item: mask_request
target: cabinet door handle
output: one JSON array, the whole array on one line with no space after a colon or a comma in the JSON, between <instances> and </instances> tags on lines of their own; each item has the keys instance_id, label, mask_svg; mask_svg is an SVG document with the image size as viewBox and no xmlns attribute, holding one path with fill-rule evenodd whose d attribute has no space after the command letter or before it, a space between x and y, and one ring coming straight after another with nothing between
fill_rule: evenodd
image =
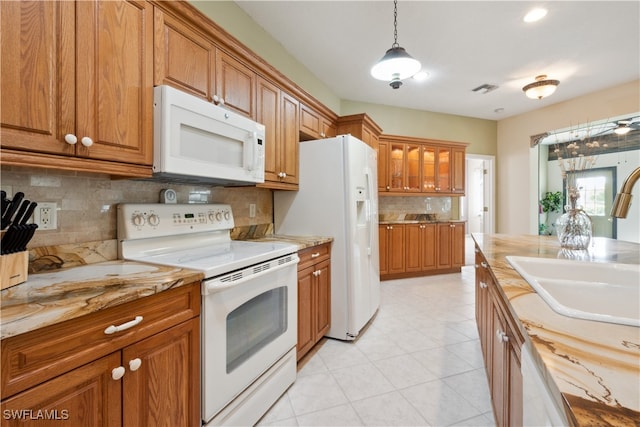
<instances>
[{"instance_id":1,"label":"cabinet door handle","mask_svg":"<svg viewBox=\"0 0 640 427\"><path fill-rule=\"evenodd\" d=\"M488 264L487 263L483 261L482 263L481 261L481 266L484 268L488 268Z\"/></svg>"},{"instance_id":2,"label":"cabinet door handle","mask_svg":"<svg viewBox=\"0 0 640 427\"><path fill-rule=\"evenodd\" d=\"M137 325L142 322L143 318L142 316L137 316L132 320L123 324L117 326L113 325L112 325L108 327L104 330L104 333L108 335L125 330Z\"/></svg>"},{"instance_id":3,"label":"cabinet door handle","mask_svg":"<svg viewBox=\"0 0 640 427\"><path fill-rule=\"evenodd\" d=\"M136 358L129 361L129 367L130 371L135 371L141 367L142 362L140 358Z\"/></svg>"},{"instance_id":4,"label":"cabinet door handle","mask_svg":"<svg viewBox=\"0 0 640 427\"><path fill-rule=\"evenodd\" d=\"M498 329L496 332L496 336L501 342L505 343L509 341L509 338L505 332L501 331Z\"/></svg>"},{"instance_id":5,"label":"cabinet door handle","mask_svg":"<svg viewBox=\"0 0 640 427\"><path fill-rule=\"evenodd\" d=\"M311 258L316 258L320 256L320 254L318 251L317 253L313 253L311 256Z\"/></svg>"},{"instance_id":6,"label":"cabinet door handle","mask_svg":"<svg viewBox=\"0 0 640 427\"><path fill-rule=\"evenodd\" d=\"M77 143L77 139L76 135L70 134L66 134L64 137L65 142L69 144L70 145L74 145Z\"/></svg>"},{"instance_id":7,"label":"cabinet door handle","mask_svg":"<svg viewBox=\"0 0 640 427\"><path fill-rule=\"evenodd\" d=\"M89 147L93 145L93 140L89 137L86 136L81 139L81 144L86 147Z\"/></svg>"},{"instance_id":8,"label":"cabinet door handle","mask_svg":"<svg viewBox=\"0 0 640 427\"><path fill-rule=\"evenodd\" d=\"M123 366L119 366L119 367L113 369L112 372L112 379L117 380L121 379L124 375L125 373L125 369Z\"/></svg>"},{"instance_id":9,"label":"cabinet door handle","mask_svg":"<svg viewBox=\"0 0 640 427\"><path fill-rule=\"evenodd\" d=\"M489 286L485 283L487 282L482 281L479 283L479 287L482 289L485 289Z\"/></svg>"},{"instance_id":10,"label":"cabinet door handle","mask_svg":"<svg viewBox=\"0 0 640 427\"><path fill-rule=\"evenodd\" d=\"M317 270L313 272L313 275L317 277L320 275L321 275L321 270Z\"/></svg>"}]
</instances>

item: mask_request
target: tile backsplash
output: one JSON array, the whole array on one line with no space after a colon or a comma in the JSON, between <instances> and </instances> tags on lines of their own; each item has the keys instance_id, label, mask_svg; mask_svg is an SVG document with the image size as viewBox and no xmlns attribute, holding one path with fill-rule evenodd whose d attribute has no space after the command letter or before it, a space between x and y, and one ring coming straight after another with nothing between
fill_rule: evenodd
<instances>
[{"instance_id":1,"label":"tile backsplash","mask_svg":"<svg viewBox=\"0 0 640 427\"><path fill-rule=\"evenodd\" d=\"M381 216L386 216L402 214L433 214L439 220L459 219L459 197L448 197L436 196L432 197L400 196L384 196L379 198L379 205L378 209Z\"/></svg>"},{"instance_id":2,"label":"tile backsplash","mask_svg":"<svg viewBox=\"0 0 640 427\"><path fill-rule=\"evenodd\" d=\"M56 230L37 230L28 248L116 239L116 205L120 203L157 203L160 199L160 190L171 187L178 193L178 204L196 200L206 201L210 203L226 203L231 205L235 220L236 228L258 225L266 229L272 222L273 213L272 190L253 187L226 188L163 183L153 181L141 180L111 179L109 175L90 174L31 168L9 167L3 166L1 172L1 186L8 194L9 199L17 191L22 191L27 199L38 202L57 202L58 226ZM249 204L256 204L255 218L249 216Z\"/></svg>"}]
</instances>

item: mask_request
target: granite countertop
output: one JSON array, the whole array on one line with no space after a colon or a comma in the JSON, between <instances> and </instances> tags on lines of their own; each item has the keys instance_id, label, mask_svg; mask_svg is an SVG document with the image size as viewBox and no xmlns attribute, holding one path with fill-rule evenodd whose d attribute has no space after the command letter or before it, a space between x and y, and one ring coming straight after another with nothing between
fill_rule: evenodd
<instances>
[{"instance_id":1,"label":"granite countertop","mask_svg":"<svg viewBox=\"0 0 640 427\"><path fill-rule=\"evenodd\" d=\"M473 238L486 259L506 298L512 315L520 324L525 339L532 347L533 357L546 380L549 388L558 400L561 395L560 407L564 407L568 418L574 425L637 425L640 421L640 328L594 321L582 320L561 315L554 312L518 273L511 266L505 257L509 255L551 258L578 258L583 261L640 264L640 245L633 243L601 238L596 238L587 253L562 250L554 236L472 234Z\"/></svg>"},{"instance_id":2,"label":"granite countertop","mask_svg":"<svg viewBox=\"0 0 640 427\"><path fill-rule=\"evenodd\" d=\"M0 340L88 314L147 296L202 280L204 274L192 270L119 260L70 267L32 274L30 273L27 281L0 291L0 307L1 311Z\"/></svg>"},{"instance_id":3,"label":"granite countertop","mask_svg":"<svg viewBox=\"0 0 640 427\"><path fill-rule=\"evenodd\" d=\"M274 234L270 234L259 238L253 239L251 240L258 241L271 241L289 243L298 245L298 250L300 250L334 241L332 237L316 236L295 236Z\"/></svg>"},{"instance_id":4,"label":"granite countertop","mask_svg":"<svg viewBox=\"0 0 640 427\"><path fill-rule=\"evenodd\" d=\"M37 248L30 251L30 263L28 281L0 291L0 340L88 314L170 289L199 281L204 278L201 272L174 267L120 260L116 260L116 240ZM276 241L296 244L299 250L330 242L334 238L317 236L291 236L270 234L253 240L260 241Z\"/></svg>"}]
</instances>

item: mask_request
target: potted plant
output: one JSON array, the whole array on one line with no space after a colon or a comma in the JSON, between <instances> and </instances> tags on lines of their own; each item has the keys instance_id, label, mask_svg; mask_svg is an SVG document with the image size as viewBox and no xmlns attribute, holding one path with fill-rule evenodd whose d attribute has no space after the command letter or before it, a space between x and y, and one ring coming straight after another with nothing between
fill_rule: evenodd
<instances>
[{"instance_id":1,"label":"potted plant","mask_svg":"<svg viewBox=\"0 0 640 427\"><path fill-rule=\"evenodd\" d=\"M563 196L561 191L554 192L546 192L543 198L539 202L540 214L545 214L545 221L540 223L539 228L539 235L551 235L553 232L552 228L548 225L548 219L549 221L548 213L559 212L561 208L562 204L562 198Z\"/></svg>"}]
</instances>

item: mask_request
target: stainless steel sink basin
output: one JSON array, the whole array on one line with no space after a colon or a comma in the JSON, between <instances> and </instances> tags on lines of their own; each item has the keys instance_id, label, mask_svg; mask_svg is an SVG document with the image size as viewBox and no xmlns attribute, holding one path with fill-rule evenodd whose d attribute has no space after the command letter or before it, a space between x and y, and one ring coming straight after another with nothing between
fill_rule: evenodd
<instances>
[{"instance_id":1,"label":"stainless steel sink basin","mask_svg":"<svg viewBox=\"0 0 640 427\"><path fill-rule=\"evenodd\" d=\"M640 327L640 265L591 262L545 258L506 256L508 261L524 278L553 310L562 315L577 318Z\"/></svg>"}]
</instances>

